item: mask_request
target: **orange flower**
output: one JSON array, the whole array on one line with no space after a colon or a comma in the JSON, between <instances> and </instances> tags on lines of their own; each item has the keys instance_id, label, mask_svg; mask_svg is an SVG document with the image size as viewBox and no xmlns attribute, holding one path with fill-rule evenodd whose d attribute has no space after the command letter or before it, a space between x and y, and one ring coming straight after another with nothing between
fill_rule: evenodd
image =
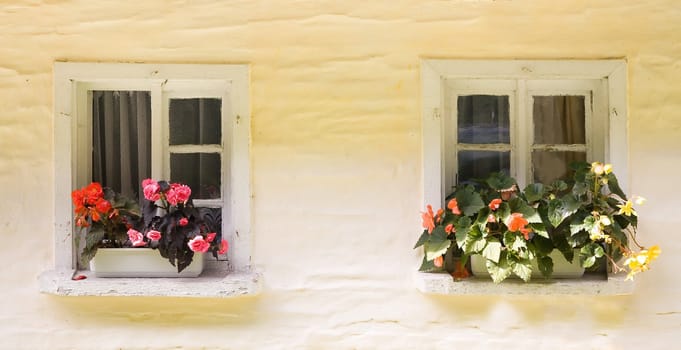
<instances>
[{"instance_id":1,"label":"orange flower","mask_svg":"<svg viewBox=\"0 0 681 350\"><path fill-rule=\"evenodd\" d=\"M442 256L437 256L433 261L434 265L437 267L442 267L444 263L444 260Z\"/></svg>"},{"instance_id":2,"label":"orange flower","mask_svg":"<svg viewBox=\"0 0 681 350\"><path fill-rule=\"evenodd\" d=\"M455 228L454 228L453 224L448 224L445 228L445 232L449 234L449 233L456 232Z\"/></svg>"},{"instance_id":3,"label":"orange flower","mask_svg":"<svg viewBox=\"0 0 681 350\"><path fill-rule=\"evenodd\" d=\"M528 222L527 220L523 218L523 214L521 213L512 213L509 218L506 224L507 224L509 231L514 232L521 231L519 230L524 229Z\"/></svg>"},{"instance_id":4,"label":"orange flower","mask_svg":"<svg viewBox=\"0 0 681 350\"><path fill-rule=\"evenodd\" d=\"M442 217L442 215L444 212L444 210L439 208L435 216L435 222L438 223L439 223Z\"/></svg>"},{"instance_id":5,"label":"orange flower","mask_svg":"<svg viewBox=\"0 0 681 350\"><path fill-rule=\"evenodd\" d=\"M447 206L452 212L453 213L457 215L461 215L461 212L458 206L457 200L455 198L450 200Z\"/></svg>"},{"instance_id":6,"label":"orange flower","mask_svg":"<svg viewBox=\"0 0 681 350\"><path fill-rule=\"evenodd\" d=\"M523 235L526 241L530 239L529 235L532 231L531 229L523 227L523 228L520 229L520 231Z\"/></svg>"},{"instance_id":7,"label":"orange flower","mask_svg":"<svg viewBox=\"0 0 681 350\"><path fill-rule=\"evenodd\" d=\"M493 211L497 210L502 202L502 200L498 198L495 198L497 199L493 199L489 204L488 207Z\"/></svg>"},{"instance_id":8,"label":"orange flower","mask_svg":"<svg viewBox=\"0 0 681 350\"><path fill-rule=\"evenodd\" d=\"M432 233L432 232L435 227L433 212L432 207L431 205L427 205L427 212L423 213L422 214L422 225L424 229L427 229L429 234Z\"/></svg>"}]
</instances>

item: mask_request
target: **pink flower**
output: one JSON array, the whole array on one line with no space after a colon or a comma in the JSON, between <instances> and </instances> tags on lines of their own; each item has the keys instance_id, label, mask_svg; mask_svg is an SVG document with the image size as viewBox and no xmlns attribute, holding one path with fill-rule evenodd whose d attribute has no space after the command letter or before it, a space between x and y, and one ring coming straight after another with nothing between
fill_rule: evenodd
<instances>
[{"instance_id":1,"label":"pink flower","mask_svg":"<svg viewBox=\"0 0 681 350\"><path fill-rule=\"evenodd\" d=\"M188 219L184 217L179 220L179 225L182 226L186 226L188 223Z\"/></svg>"},{"instance_id":2,"label":"pink flower","mask_svg":"<svg viewBox=\"0 0 681 350\"><path fill-rule=\"evenodd\" d=\"M185 203L188 201L191 194L191 189L189 186L177 183L173 183L168 191L166 195L168 202L172 205L176 205L180 203Z\"/></svg>"},{"instance_id":3,"label":"pink flower","mask_svg":"<svg viewBox=\"0 0 681 350\"><path fill-rule=\"evenodd\" d=\"M157 241L161 239L161 234L159 231L153 230L151 230L147 232L147 238L153 241Z\"/></svg>"},{"instance_id":4,"label":"pink flower","mask_svg":"<svg viewBox=\"0 0 681 350\"><path fill-rule=\"evenodd\" d=\"M204 240L203 236L199 235L198 235L188 242L188 245L191 250L195 252L199 252L203 253L207 252L210 247L210 243Z\"/></svg>"},{"instance_id":5,"label":"pink flower","mask_svg":"<svg viewBox=\"0 0 681 350\"><path fill-rule=\"evenodd\" d=\"M206 241L210 243L211 242L215 239L216 233L208 233L206 239Z\"/></svg>"},{"instance_id":6,"label":"pink flower","mask_svg":"<svg viewBox=\"0 0 681 350\"><path fill-rule=\"evenodd\" d=\"M226 240L222 240L220 246L220 248L218 252L220 254L225 254L227 251L229 246L227 241Z\"/></svg>"},{"instance_id":7,"label":"pink flower","mask_svg":"<svg viewBox=\"0 0 681 350\"><path fill-rule=\"evenodd\" d=\"M156 201L160 199L160 186L155 180L151 179L146 179L142 181L142 187L145 199L152 201Z\"/></svg>"},{"instance_id":8,"label":"pink flower","mask_svg":"<svg viewBox=\"0 0 681 350\"><path fill-rule=\"evenodd\" d=\"M147 244L145 243L143 234L138 231L134 229L129 229L127 232L129 238L132 243L133 248L134 247L139 247L144 246Z\"/></svg>"}]
</instances>

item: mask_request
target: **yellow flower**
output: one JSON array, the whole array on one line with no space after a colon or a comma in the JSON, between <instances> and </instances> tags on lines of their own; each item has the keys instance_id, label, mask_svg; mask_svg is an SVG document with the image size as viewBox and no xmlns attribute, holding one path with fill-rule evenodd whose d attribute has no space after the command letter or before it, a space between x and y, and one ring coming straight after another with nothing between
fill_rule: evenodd
<instances>
[{"instance_id":1,"label":"yellow flower","mask_svg":"<svg viewBox=\"0 0 681 350\"><path fill-rule=\"evenodd\" d=\"M642 250L637 253L632 253L629 257L624 263L629 267L630 272L628 274L626 279L629 280L633 279L633 276L640 272L649 270L650 263L654 260L661 254L661 249L656 245L647 250Z\"/></svg>"},{"instance_id":2,"label":"yellow flower","mask_svg":"<svg viewBox=\"0 0 681 350\"><path fill-rule=\"evenodd\" d=\"M637 214L633 208L633 203L629 200L627 200L625 204L621 205L617 205L618 208L620 208L618 215L619 215L623 214L627 216L631 216L632 214L637 217Z\"/></svg>"},{"instance_id":3,"label":"yellow flower","mask_svg":"<svg viewBox=\"0 0 681 350\"><path fill-rule=\"evenodd\" d=\"M598 162L593 162L591 165L591 171L598 175L602 175L604 172L604 166L602 163Z\"/></svg>"},{"instance_id":4,"label":"yellow flower","mask_svg":"<svg viewBox=\"0 0 681 350\"><path fill-rule=\"evenodd\" d=\"M613 164L605 164L603 167L603 171L604 169L605 174L609 174L611 173L613 168L612 165Z\"/></svg>"}]
</instances>

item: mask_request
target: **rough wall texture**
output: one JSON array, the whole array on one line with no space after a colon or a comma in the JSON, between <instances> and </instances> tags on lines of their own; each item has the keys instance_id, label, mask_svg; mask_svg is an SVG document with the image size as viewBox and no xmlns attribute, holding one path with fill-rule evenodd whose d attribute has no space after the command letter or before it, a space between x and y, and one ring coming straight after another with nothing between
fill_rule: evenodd
<instances>
[{"instance_id":1,"label":"rough wall texture","mask_svg":"<svg viewBox=\"0 0 681 350\"><path fill-rule=\"evenodd\" d=\"M527 348L566 349L665 348L681 339L681 285L677 279L681 250L675 225L680 224L677 181L681 163L678 141L681 137L681 43L681 4L676 0L624 1L611 0L401 1L146 1L124 2L28 0L0 3L0 226L3 236L0 311L0 348L15 349L313 348L334 349L363 348ZM632 192L649 197L648 206L641 209L643 239L661 244L663 253L654 270L641 276L634 295L627 297L439 297L419 294L410 279L421 258L411 248L418 235L421 185L419 65L421 57L458 58L627 58L629 79L630 139L629 152ZM264 272L264 291L261 296L231 300L146 298L62 298L39 294L36 276L53 265L52 198L52 67L55 60L118 62L206 63L251 63L255 262Z\"/></svg>"}]
</instances>

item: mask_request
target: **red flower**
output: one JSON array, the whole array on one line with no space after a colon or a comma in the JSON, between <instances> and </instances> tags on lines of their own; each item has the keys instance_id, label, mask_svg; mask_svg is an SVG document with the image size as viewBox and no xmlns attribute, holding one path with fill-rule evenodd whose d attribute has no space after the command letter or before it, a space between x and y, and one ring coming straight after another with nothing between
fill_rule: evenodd
<instances>
[{"instance_id":1,"label":"red flower","mask_svg":"<svg viewBox=\"0 0 681 350\"><path fill-rule=\"evenodd\" d=\"M435 226L433 212L432 207L431 205L427 205L427 212L423 213L422 214L422 226L423 228L428 230L428 233L432 233L433 230Z\"/></svg>"},{"instance_id":2,"label":"red flower","mask_svg":"<svg viewBox=\"0 0 681 350\"><path fill-rule=\"evenodd\" d=\"M497 210L502 202L502 200L498 198L495 198L497 199L493 199L489 204L488 207L493 211Z\"/></svg>"},{"instance_id":3,"label":"red flower","mask_svg":"<svg viewBox=\"0 0 681 350\"><path fill-rule=\"evenodd\" d=\"M457 215L461 215L461 212L458 206L457 200L454 198L449 201L447 206L452 212L453 213Z\"/></svg>"},{"instance_id":4,"label":"red flower","mask_svg":"<svg viewBox=\"0 0 681 350\"><path fill-rule=\"evenodd\" d=\"M220 248L218 252L220 254L225 254L228 250L228 246L229 248L228 242L226 240L222 240L221 243Z\"/></svg>"},{"instance_id":5,"label":"red flower","mask_svg":"<svg viewBox=\"0 0 681 350\"><path fill-rule=\"evenodd\" d=\"M105 214L109 212L112 208L111 203L108 201L102 198L97 202L95 207L98 212L102 214Z\"/></svg>"}]
</instances>

